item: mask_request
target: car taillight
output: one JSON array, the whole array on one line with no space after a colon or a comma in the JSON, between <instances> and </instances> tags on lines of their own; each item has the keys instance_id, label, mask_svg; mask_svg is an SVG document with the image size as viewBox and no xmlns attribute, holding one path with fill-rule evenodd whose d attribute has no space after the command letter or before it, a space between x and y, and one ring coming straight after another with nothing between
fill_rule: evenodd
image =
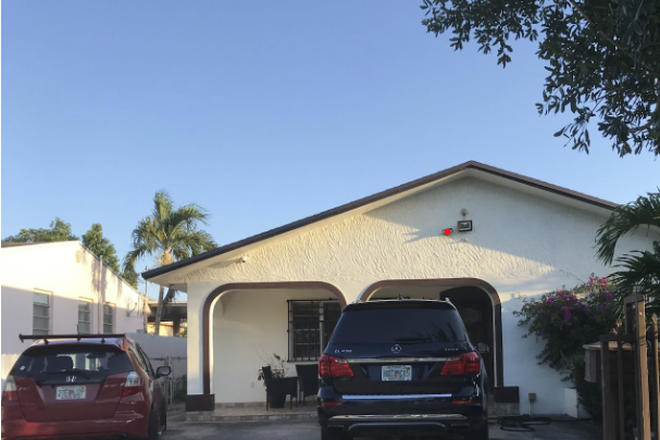
<instances>
[{"instance_id":1,"label":"car taillight","mask_svg":"<svg viewBox=\"0 0 660 440\"><path fill-rule=\"evenodd\" d=\"M446 376L459 375L475 375L480 373L481 369L481 361L478 354L474 351L469 353L465 353L455 357L450 358L444 365L440 375Z\"/></svg>"},{"instance_id":2,"label":"car taillight","mask_svg":"<svg viewBox=\"0 0 660 440\"><path fill-rule=\"evenodd\" d=\"M481 398L479 397L471 397L467 398L454 398L452 401L452 405L480 405L481 403Z\"/></svg>"},{"instance_id":3,"label":"car taillight","mask_svg":"<svg viewBox=\"0 0 660 440\"><path fill-rule=\"evenodd\" d=\"M327 378L349 378L353 377L353 372L346 359L323 354L319 361L319 376Z\"/></svg>"},{"instance_id":4,"label":"car taillight","mask_svg":"<svg viewBox=\"0 0 660 440\"><path fill-rule=\"evenodd\" d=\"M6 379L4 388L2 394L2 401L18 401L18 394L16 386L14 376L10 374Z\"/></svg>"},{"instance_id":5,"label":"car taillight","mask_svg":"<svg viewBox=\"0 0 660 440\"><path fill-rule=\"evenodd\" d=\"M127 376L122 393L122 397L126 397L135 394L139 393L142 389L144 384L142 377L135 371L130 371Z\"/></svg>"}]
</instances>

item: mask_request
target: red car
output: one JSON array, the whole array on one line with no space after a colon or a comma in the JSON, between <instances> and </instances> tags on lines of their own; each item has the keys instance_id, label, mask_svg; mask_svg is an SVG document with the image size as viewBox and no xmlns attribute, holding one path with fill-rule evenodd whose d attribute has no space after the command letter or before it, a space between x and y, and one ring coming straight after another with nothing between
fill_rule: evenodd
<instances>
[{"instance_id":1,"label":"red car","mask_svg":"<svg viewBox=\"0 0 660 440\"><path fill-rule=\"evenodd\" d=\"M154 370L146 354L136 342L121 334L100 335L20 335L21 339L39 339L20 356L7 378L2 395L2 439L122 439L135 438L155 440L166 427L166 404L159 378L169 375L172 371L168 365Z\"/></svg>"}]
</instances>

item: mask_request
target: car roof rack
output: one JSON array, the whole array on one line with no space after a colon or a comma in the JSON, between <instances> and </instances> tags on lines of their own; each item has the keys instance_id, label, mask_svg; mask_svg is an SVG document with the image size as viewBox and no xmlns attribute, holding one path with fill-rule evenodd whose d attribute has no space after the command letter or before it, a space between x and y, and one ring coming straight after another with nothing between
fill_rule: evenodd
<instances>
[{"instance_id":1,"label":"car roof rack","mask_svg":"<svg viewBox=\"0 0 660 440\"><path fill-rule=\"evenodd\" d=\"M49 340L60 339L76 339L79 341L82 339L101 339L101 343L105 343L105 338L121 338L127 336L123 334L64 334L42 335L27 335L19 334L19 338L23 343L25 339L26 340L44 340L44 344L48 344Z\"/></svg>"}]
</instances>

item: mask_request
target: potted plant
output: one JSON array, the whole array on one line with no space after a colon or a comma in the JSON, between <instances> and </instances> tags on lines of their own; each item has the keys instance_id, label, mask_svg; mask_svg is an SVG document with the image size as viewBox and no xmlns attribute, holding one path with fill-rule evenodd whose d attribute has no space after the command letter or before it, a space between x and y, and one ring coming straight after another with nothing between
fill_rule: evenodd
<instances>
[{"instance_id":1,"label":"potted plant","mask_svg":"<svg viewBox=\"0 0 660 440\"><path fill-rule=\"evenodd\" d=\"M263 367L258 370L258 380L263 382L267 392L268 405L273 408L283 408L286 400L286 397L289 392L288 388L289 384L285 379L288 368L287 365L287 361L275 353L273 353L273 357L266 360L267 364L266 367L270 367L270 378L263 372Z\"/></svg>"}]
</instances>

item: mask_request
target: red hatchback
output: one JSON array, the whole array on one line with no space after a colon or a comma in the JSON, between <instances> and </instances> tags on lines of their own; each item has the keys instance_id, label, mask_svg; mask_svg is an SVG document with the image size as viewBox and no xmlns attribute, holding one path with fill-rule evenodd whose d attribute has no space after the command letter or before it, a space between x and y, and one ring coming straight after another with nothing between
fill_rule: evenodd
<instances>
[{"instance_id":1,"label":"red hatchback","mask_svg":"<svg viewBox=\"0 0 660 440\"><path fill-rule=\"evenodd\" d=\"M166 427L166 404L159 378L171 374L170 366L162 366L154 370L146 354L136 342L120 334L102 335L61 335L19 336L23 339L39 339L21 355L7 378L2 395L2 439L48 439L105 438L120 439L135 438L155 440Z\"/></svg>"}]
</instances>

